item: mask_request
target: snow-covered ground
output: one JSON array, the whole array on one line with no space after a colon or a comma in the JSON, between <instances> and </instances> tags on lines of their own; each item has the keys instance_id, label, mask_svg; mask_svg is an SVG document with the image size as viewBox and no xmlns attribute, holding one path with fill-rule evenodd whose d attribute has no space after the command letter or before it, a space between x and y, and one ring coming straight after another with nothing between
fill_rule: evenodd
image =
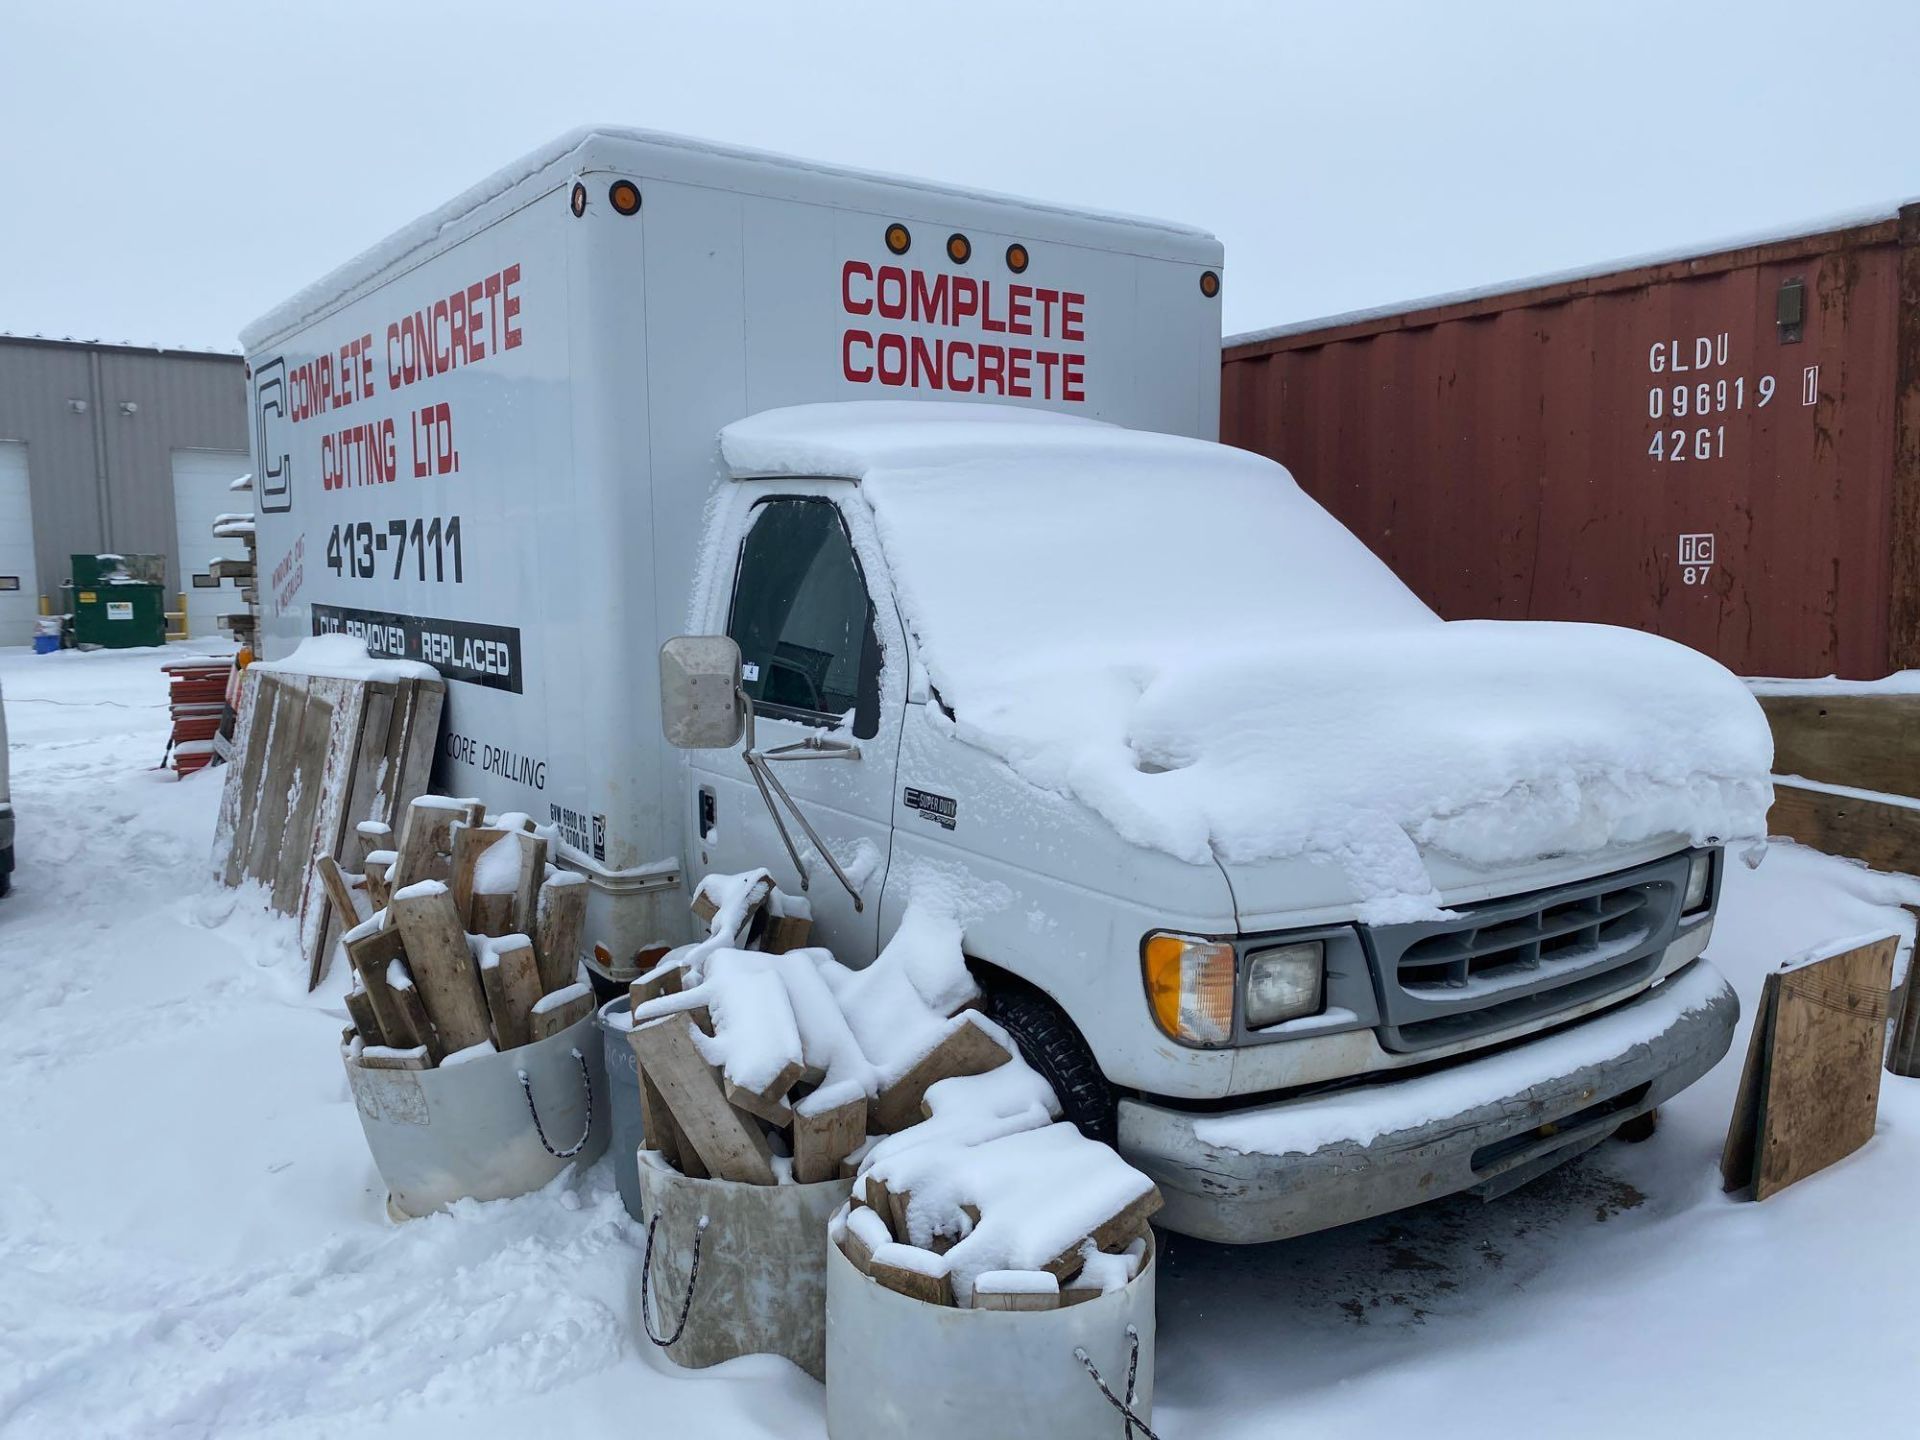
<instances>
[{"instance_id":1,"label":"snow-covered ground","mask_svg":"<svg viewBox=\"0 0 1920 1440\"><path fill-rule=\"evenodd\" d=\"M159 769L167 718L159 652L41 656L0 649L20 830L16 889L0 910L0 1436L296 1435L526 1437L553 1433L819 1437L824 1392L786 1362L757 1357L693 1375L662 1364L632 1323L642 1235L621 1210L607 1162L534 1196L397 1226L388 1220L337 1057L341 976L307 996L291 925L205 879L220 772L179 782ZM1161 1275L1157 1430L1167 1437L1476 1435L1506 1429L1556 1436L1896 1433L1920 1347L1914 1196L1920 1193L1920 1083L1887 1077L1877 1138L1858 1155L1760 1206L1721 1195L1716 1163L1746 1037L1730 1059L1668 1109L1653 1143L1614 1145L1502 1202L1453 1201L1284 1246L1237 1250L1174 1240ZM1711 953L1750 1005L1769 966L1832 937L1913 928L1900 903L1920 903L1920 885L1779 845L1756 872L1735 865Z\"/></svg>"}]
</instances>

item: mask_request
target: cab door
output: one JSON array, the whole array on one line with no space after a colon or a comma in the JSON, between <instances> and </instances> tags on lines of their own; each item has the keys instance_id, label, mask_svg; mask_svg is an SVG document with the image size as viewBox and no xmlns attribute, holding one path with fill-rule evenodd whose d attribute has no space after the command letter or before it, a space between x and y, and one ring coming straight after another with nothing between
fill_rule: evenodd
<instances>
[{"instance_id":1,"label":"cab door","mask_svg":"<svg viewBox=\"0 0 1920 1440\"><path fill-rule=\"evenodd\" d=\"M731 585L717 586L712 630L730 635L741 648L743 688L755 705L755 746L852 883L850 895L784 806L780 816L806 870L806 886L740 748L690 752L694 877L765 867L783 892L805 895L813 909L815 938L848 964L865 965L878 950L880 896L890 855L892 803L906 685L903 637L889 596L877 604L861 554L878 564L871 523L849 482L768 482L737 522L737 557ZM828 743L821 749L801 748L810 740ZM856 527L867 543L855 546Z\"/></svg>"}]
</instances>

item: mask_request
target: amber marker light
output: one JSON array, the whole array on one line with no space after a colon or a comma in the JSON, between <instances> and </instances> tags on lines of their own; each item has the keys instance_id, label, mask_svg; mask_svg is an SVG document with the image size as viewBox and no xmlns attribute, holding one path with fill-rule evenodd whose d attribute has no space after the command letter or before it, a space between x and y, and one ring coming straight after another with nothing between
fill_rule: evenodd
<instances>
[{"instance_id":1,"label":"amber marker light","mask_svg":"<svg viewBox=\"0 0 1920 1440\"><path fill-rule=\"evenodd\" d=\"M583 183L576 182L571 189L570 206L572 214L577 218L583 217L587 206L587 191Z\"/></svg>"},{"instance_id":2,"label":"amber marker light","mask_svg":"<svg viewBox=\"0 0 1920 1440\"><path fill-rule=\"evenodd\" d=\"M911 248L911 234L904 225L897 222L888 226L885 232L885 242L889 251L896 255L904 255Z\"/></svg>"},{"instance_id":3,"label":"amber marker light","mask_svg":"<svg viewBox=\"0 0 1920 1440\"><path fill-rule=\"evenodd\" d=\"M971 256L971 243L965 235L957 232L949 236L946 245L947 256L954 265L965 265Z\"/></svg>"},{"instance_id":4,"label":"amber marker light","mask_svg":"<svg viewBox=\"0 0 1920 1440\"><path fill-rule=\"evenodd\" d=\"M641 196L637 187L629 180L617 180L611 185L609 191L609 200L616 212L624 216L630 216L636 213L641 206Z\"/></svg>"},{"instance_id":5,"label":"amber marker light","mask_svg":"<svg viewBox=\"0 0 1920 1440\"><path fill-rule=\"evenodd\" d=\"M1029 253L1024 245L1016 242L1007 247L1005 259L1009 270L1016 274L1024 273L1029 263Z\"/></svg>"},{"instance_id":6,"label":"amber marker light","mask_svg":"<svg viewBox=\"0 0 1920 1440\"><path fill-rule=\"evenodd\" d=\"M1200 275L1199 284L1202 294L1209 299L1215 298L1220 294L1221 282L1220 277L1216 271L1206 270Z\"/></svg>"},{"instance_id":7,"label":"amber marker light","mask_svg":"<svg viewBox=\"0 0 1920 1440\"><path fill-rule=\"evenodd\" d=\"M1166 932L1157 932L1146 937L1142 948L1144 979L1149 1005L1157 1024L1168 1037L1189 1046L1223 1046L1232 1039L1235 983L1235 952L1230 944Z\"/></svg>"}]
</instances>

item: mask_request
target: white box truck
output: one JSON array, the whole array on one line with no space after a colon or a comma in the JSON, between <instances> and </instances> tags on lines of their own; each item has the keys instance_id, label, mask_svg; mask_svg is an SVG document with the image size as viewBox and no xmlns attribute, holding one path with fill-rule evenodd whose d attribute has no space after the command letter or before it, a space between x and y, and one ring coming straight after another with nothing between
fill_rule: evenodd
<instances>
[{"instance_id":1,"label":"white box truck","mask_svg":"<svg viewBox=\"0 0 1920 1440\"><path fill-rule=\"evenodd\" d=\"M889 943L911 906L945 907L996 1010L1078 1122L1157 1176L1173 1229L1239 1242L1290 1236L1469 1187L1495 1194L1599 1142L1705 1072L1729 1047L1736 1002L1705 960L1724 841L1761 831L1766 727L1740 686L1706 660L1648 637L1576 627L1444 625L1270 463L1217 445L1221 246L1205 233L611 128L571 133L438 209L248 327L264 651L340 630L439 668L450 682L436 787L550 821L592 889L588 932L619 956L687 934L687 892L704 874L767 866L782 889L809 894L819 941L858 965Z\"/></svg>"}]
</instances>

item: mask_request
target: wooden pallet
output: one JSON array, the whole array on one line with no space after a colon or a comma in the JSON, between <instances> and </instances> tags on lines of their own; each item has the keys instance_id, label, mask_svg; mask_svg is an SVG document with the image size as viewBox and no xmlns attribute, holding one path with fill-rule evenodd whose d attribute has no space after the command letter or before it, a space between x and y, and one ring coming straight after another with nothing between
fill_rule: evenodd
<instances>
[{"instance_id":1,"label":"wooden pallet","mask_svg":"<svg viewBox=\"0 0 1920 1440\"><path fill-rule=\"evenodd\" d=\"M269 891L272 908L299 917L301 946L309 965L310 989L322 978L341 926L312 863L318 853L340 858L356 824L373 819L396 827L407 805L428 787L445 691L442 680L363 680L298 674L252 666L243 674L240 706L215 840L215 872L228 886L255 880Z\"/></svg>"}]
</instances>

